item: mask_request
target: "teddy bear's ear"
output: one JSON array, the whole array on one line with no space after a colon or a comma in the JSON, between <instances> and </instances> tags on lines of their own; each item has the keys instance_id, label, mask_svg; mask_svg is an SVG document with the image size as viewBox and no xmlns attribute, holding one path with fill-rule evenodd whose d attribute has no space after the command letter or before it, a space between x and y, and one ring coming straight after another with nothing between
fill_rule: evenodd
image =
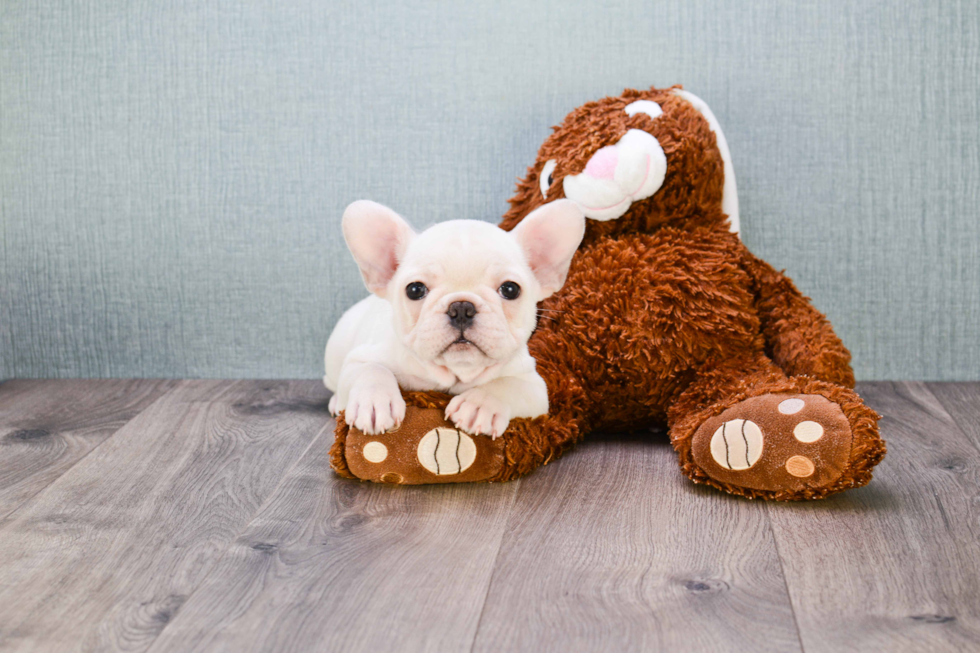
<instances>
[{"instance_id":1,"label":"teddy bear's ear","mask_svg":"<svg viewBox=\"0 0 980 653\"><path fill-rule=\"evenodd\" d=\"M512 233L525 254L532 271L542 290L541 299L548 297L561 288L564 284L573 255L578 248L585 233L585 219L581 210L575 202L567 199L561 199L543 205L530 213L519 223Z\"/></svg>"},{"instance_id":2,"label":"teddy bear's ear","mask_svg":"<svg viewBox=\"0 0 980 653\"><path fill-rule=\"evenodd\" d=\"M689 103L704 116L715 135L718 148L723 161L724 179L722 209L729 217L730 229L733 233L740 233L739 207L736 184L729 147L720 125L710 108L700 97L682 89L674 89L673 93Z\"/></svg>"},{"instance_id":3,"label":"teddy bear's ear","mask_svg":"<svg viewBox=\"0 0 980 653\"><path fill-rule=\"evenodd\" d=\"M414 238L415 233L405 220L391 209L375 202L360 200L349 205L345 211L342 219L343 233L348 246L359 267L367 289L378 296L384 297L388 284L393 277L408 244Z\"/></svg>"}]
</instances>

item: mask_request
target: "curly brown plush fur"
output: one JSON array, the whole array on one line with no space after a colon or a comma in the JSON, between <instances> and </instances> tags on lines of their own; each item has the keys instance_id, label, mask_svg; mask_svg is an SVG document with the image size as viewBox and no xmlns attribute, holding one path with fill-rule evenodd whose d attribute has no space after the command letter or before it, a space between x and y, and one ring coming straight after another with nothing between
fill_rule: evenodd
<instances>
[{"instance_id":1,"label":"curly brown plush fur","mask_svg":"<svg viewBox=\"0 0 980 653\"><path fill-rule=\"evenodd\" d=\"M724 163L706 118L672 89L626 90L621 96L588 103L573 111L540 148L536 162L519 184L501 226L509 230L542 203L563 197L562 179L580 173L597 149L615 143L630 129L643 129L657 138L669 161L663 185L652 197L633 203L624 216L606 222L587 221L586 236L573 261L564 289L542 303L539 324L529 344L549 391L550 414L533 420L513 420L504 438L503 464L486 481L513 479L555 459L585 435L594 430L642 429L666 422L684 474L693 480L742 496L780 500L813 499L867 483L886 450L877 430L877 416L854 392L849 353L826 320L785 276L751 254L730 230L722 207ZM762 457L757 464L749 460L749 439L745 439L747 470L729 469L696 452L709 452L712 434L701 427L724 412L731 423L776 424L749 399L767 396L787 407L797 401L812 411L825 436L818 446L789 431L764 433L766 451L798 450L804 465ZM339 474L350 474L344 458L347 427L340 419L332 459ZM657 101L664 113L656 119L642 113L629 117L623 108L638 99ZM409 406L444 407L447 398L437 393L409 393ZM546 201L538 183L543 166L551 158L557 161ZM821 464L833 467L833 479L820 475ZM422 476L410 482L439 482ZM727 434L719 428L712 441Z\"/></svg>"}]
</instances>

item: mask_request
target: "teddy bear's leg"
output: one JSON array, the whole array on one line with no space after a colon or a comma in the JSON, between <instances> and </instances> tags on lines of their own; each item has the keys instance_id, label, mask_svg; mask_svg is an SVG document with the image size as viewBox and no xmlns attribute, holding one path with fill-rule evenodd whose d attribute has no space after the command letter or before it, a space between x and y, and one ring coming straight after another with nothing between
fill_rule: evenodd
<instances>
[{"instance_id":1,"label":"teddy bear's leg","mask_svg":"<svg viewBox=\"0 0 980 653\"><path fill-rule=\"evenodd\" d=\"M558 457L581 437L575 416L559 413L533 419L513 419L502 437L495 439L486 436L469 434L444 419L444 411L450 397L435 393L406 393L406 417L398 429L378 435L367 435L346 423L342 414L338 417L334 443L330 452L332 465L337 475L388 484L426 484L510 480L526 474Z\"/></svg>"},{"instance_id":2,"label":"teddy bear's leg","mask_svg":"<svg viewBox=\"0 0 980 653\"><path fill-rule=\"evenodd\" d=\"M790 279L750 253L743 249L744 266L753 280L756 304L767 346L774 362L789 376L809 376L850 388L854 387L855 379L850 365L851 355L833 329L830 323L795 286Z\"/></svg>"},{"instance_id":3,"label":"teddy bear's leg","mask_svg":"<svg viewBox=\"0 0 980 653\"><path fill-rule=\"evenodd\" d=\"M784 500L815 499L869 482L872 469L884 455L885 447L878 434L877 414L865 405L852 389L810 377L787 377L779 367L762 353L722 364L706 366L691 385L681 393L668 411L671 441L678 452L683 473L693 480L745 497Z\"/></svg>"}]
</instances>

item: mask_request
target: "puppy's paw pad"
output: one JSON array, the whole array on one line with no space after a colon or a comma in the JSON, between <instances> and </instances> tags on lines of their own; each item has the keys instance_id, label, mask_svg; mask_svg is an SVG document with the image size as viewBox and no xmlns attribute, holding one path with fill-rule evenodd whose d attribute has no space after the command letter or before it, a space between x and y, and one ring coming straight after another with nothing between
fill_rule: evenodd
<instances>
[{"instance_id":1,"label":"puppy's paw pad","mask_svg":"<svg viewBox=\"0 0 980 653\"><path fill-rule=\"evenodd\" d=\"M804 486L821 487L829 484L841 476L848 462L852 440L850 425L840 406L820 395L788 394L765 394L742 401L702 424L693 435L692 450L696 463L711 477L722 482L760 490L798 489Z\"/></svg>"}]
</instances>

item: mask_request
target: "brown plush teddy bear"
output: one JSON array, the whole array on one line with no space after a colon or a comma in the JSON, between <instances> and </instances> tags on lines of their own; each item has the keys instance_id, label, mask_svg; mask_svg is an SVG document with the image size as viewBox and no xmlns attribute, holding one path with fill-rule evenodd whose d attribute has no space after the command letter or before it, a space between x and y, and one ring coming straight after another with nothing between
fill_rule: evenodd
<instances>
[{"instance_id":1,"label":"brown plush teddy bear","mask_svg":"<svg viewBox=\"0 0 980 653\"><path fill-rule=\"evenodd\" d=\"M539 324L528 346L549 389L550 413L537 419L514 419L501 439L467 435L442 418L449 396L438 393L405 393L409 413L397 431L369 437L339 419L331 459L337 474L380 482L406 484L511 480L550 462L591 431L641 430L666 423L684 474L693 480L745 497L784 500L814 499L867 483L886 450L877 428L878 416L854 393L850 355L825 319L785 276L751 254L737 237L737 198L727 145L710 109L694 95L676 88L633 91L580 106L542 144L535 163L519 184L501 226L508 230L539 205L566 196L578 203L588 218L585 238L574 258L564 288L541 304Z\"/></svg>"}]
</instances>

